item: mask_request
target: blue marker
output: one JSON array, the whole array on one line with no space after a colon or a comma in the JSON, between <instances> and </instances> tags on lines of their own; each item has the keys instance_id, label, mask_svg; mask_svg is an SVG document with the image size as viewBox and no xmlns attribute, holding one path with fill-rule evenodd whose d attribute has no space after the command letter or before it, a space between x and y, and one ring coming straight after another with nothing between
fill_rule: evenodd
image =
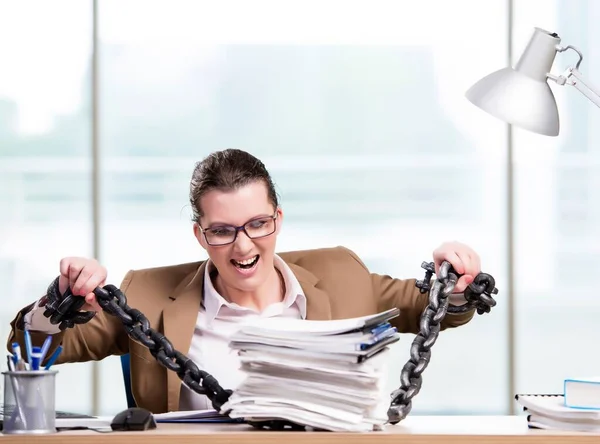
<instances>
[{"instance_id":1,"label":"blue marker","mask_svg":"<svg viewBox=\"0 0 600 444\"><path fill-rule=\"evenodd\" d=\"M40 369L41 360L42 356L41 347L35 346L32 348L31 359L31 370L32 370L36 371Z\"/></svg>"},{"instance_id":2,"label":"blue marker","mask_svg":"<svg viewBox=\"0 0 600 444\"><path fill-rule=\"evenodd\" d=\"M60 345L50 357L45 367L44 366L45 370L49 370L50 368L54 363L55 362L62 351L63 347Z\"/></svg>"}]
</instances>

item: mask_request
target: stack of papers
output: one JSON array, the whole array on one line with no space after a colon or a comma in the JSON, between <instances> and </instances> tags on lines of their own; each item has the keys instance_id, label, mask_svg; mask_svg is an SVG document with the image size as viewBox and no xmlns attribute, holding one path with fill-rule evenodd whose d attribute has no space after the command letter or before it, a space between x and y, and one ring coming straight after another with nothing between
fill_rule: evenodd
<instances>
[{"instance_id":1,"label":"stack of papers","mask_svg":"<svg viewBox=\"0 0 600 444\"><path fill-rule=\"evenodd\" d=\"M527 414L527 423L530 428L534 428L554 430L587 432L600 433L600 411L594 410L573 408L565 406L565 399L563 395L542 395L544 394L532 395L517 395L515 398L519 404L523 407L523 411Z\"/></svg>"},{"instance_id":2,"label":"stack of papers","mask_svg":"<svg viewBox=\"0 0 600 444\"><path fill-rule=\"evenodd\" d=\"M389 350L389 345L399 340L399 333L388 321L400 314L396 308L376 315L333 321L313 321L278 318L262 319L241 328L230 340L230 348L238 352L241 362L241 369L248 375L222 407L221 413L255 422L275 420L284 420L310 428L334 431L363 431L382 430L387 419L387 409L389 405L389 394L385 393L385 372Z\"/></svg>"}]
</instances>

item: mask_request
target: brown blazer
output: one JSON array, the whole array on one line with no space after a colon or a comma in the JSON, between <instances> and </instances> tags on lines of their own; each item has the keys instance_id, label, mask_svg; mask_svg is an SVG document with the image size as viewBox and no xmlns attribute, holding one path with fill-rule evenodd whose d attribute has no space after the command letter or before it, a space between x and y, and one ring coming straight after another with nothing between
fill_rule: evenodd
<instances>
[{"instance_id":1,"label":"brown blazer","mask_svg":"<svg viewBox=\"0 0 600 444\"><path fill-rule=\"evenodd\" d=\"M400 316L393 321L401 333L418 333L420 316L427 304L427 295L419 293L414 279L395 279L389 276L370 273L362 261L351 251L343 247L280 253L298 279L307 299L307 318L317 320L341 319L372 314L394 307L400 308ZM130 339L117 318L102 312L97 314L91 321L55 335L48 356L62 342L63 350L57 363L80 362L102 359L111 355L130 354L132 391L137 405L156 413L178 410L181 381L175 372L169 371L159 364L144 346ZM120 287L127 297L129 305L140 310L150 321L151 327L163 333L178 351L188 354L202 297L205 261L191 263L132 271L127 273ZM11 323L12 329L6 344L10 352L12 342L19 342L24 350L22 318L32 305L21 310ZM462 315L447 315L442 324L442 329L459 326L468 322L474 316L472 311ZM47 335L32 332L32 345L41 345ZM213 375L218 381L220 375Z\"/></svg>"}]
</instances>

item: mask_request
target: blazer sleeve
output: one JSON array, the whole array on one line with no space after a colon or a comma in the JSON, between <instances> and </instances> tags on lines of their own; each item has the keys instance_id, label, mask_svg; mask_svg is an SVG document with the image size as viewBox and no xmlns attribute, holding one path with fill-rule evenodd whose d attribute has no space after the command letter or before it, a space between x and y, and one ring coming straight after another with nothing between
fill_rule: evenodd
<instances>
[{"instance_id":1,"label":"blazer sleeve","mask_svg":"<svg viewBox=\"0 0 600 444\"><path fill-rule=\"evenodd\" d=\"M128 336L119 319L104 312L98 312L90 321L84 324L79 324L58 333L52 335L52 342L45 360L49 358L59 345L63 347L62 351L55 364L93 361L97 361L111 355L120 355L128 352ZM12 352L11 343L18 342L22 351L22 357L26 360L23 325L24 327L24 315L34 306L31 304L19 311L11 323L11 329L7 343L7 349ZM33 346L41 346L48 335L42 332L29 331ZM123 280L120 288L125 294L133 279L133 271L129 271Z\"/></svg>"},{"instance_id":2,"label":"blazer sleeve","mask_svg":"<svg viewBox=\"0 0 600 444\"><path fill-rule=\"evenodd\" d=\"M400 315L392 321L400 332L411 333L417 334L419 332L421 315L425 310L428 304L428 293L422 294L415 284L417 279L399 279L393 278L387 275L382 275L371 273L373 287L374 297L378 298L378 303L379 311L384 311L395 307L400 310ZM441 323L441 330L460 326L465 324L473 318L475 311L474 309L465 313L457 314L453 314L447 313Z\"/></svg>"},{"instance_id":3,"label":"blazer sleeve","mask_svg":"<svg viewBox=\"0 0 600 444\"><path fill-rule=\"evenodd\" d=\"M419 332L421 316L428 304L428 293L422 294L416 286L416 279L399 279L386 275L371 273L359 257L352 251L348 250L355 260L359 262L369 273L371 278L372 284L373 296L377 302L379 312L394 308L400 309L400 315L390 322L402 333L411 333L416 334ZM465 324L473 318L475 311L474 309L465 313L457 314L446 314L441 323L441 330L453 327L457 327Z\"/></svg>"}]
</instances>

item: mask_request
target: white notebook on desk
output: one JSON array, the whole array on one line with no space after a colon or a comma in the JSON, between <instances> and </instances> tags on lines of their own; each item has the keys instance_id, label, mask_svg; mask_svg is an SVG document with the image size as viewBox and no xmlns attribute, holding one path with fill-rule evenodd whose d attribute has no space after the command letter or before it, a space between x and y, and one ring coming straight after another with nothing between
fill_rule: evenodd
<instances>
[{"instance_id":1,"label":"white notebook on desk","mask_svg":"<svg viewBox=\"0 0 600 444\"><path fill-rule=\"evenodd\" d=\"M515 396L516 401L523 407L525 412L529 414L543 416L557 420L586 420L589 422L598 422L600 425L600 411L566 407L563 394L524 394Z\"/></svg>"}]
</instances>

